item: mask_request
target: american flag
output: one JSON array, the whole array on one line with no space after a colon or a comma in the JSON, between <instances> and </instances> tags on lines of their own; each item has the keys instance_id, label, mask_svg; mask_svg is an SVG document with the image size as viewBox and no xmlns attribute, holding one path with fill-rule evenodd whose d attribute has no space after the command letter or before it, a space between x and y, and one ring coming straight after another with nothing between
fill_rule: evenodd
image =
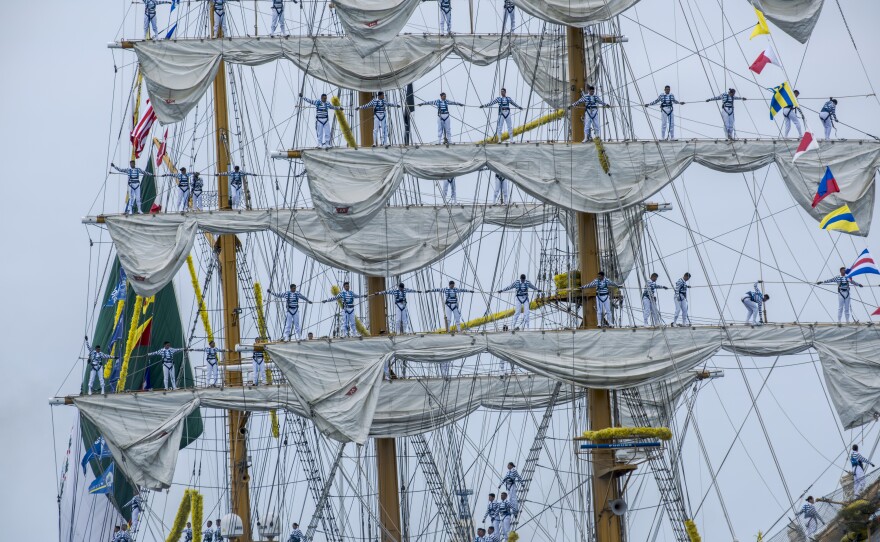
<instances>
[{"instance_id":1,"label":"american flag","mask_svg":"<svg viewBox=\"0 0 880 542\"><path fill-rule=\"evenodd\" d=\"M147 103L147 108L144 114L139 121L137 125L132 131L130 135L130 140L134 149L135 157L139 158L142 151L149 137L149 134L153 124L157 117L148 98Z\"/></svg>"}]
</instances>

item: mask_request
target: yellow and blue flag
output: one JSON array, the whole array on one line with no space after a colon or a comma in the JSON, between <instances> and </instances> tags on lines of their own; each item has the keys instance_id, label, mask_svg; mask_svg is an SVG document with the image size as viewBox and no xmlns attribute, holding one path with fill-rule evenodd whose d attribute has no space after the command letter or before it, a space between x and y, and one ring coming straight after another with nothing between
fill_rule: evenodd
<instances>
[{"instance_id":1,"label":"yellow and blue flag","mask_svg":"<svg viewBox=\"0 0 880 542\"><path fill-rule=\"evenodd\" d=\"M761 11L754 7L758 21L750 36L750 40L759 35L770 34L770 30L766 19L762 11Z\"/></svg>"},{"instance_id":2,"label":"yellow and blue flag","mask_svg":"<svg viewBox=\"0 0 880 542\"><path fill-rule=\"evenodd\" d=\"M787 81L782 83L782 84L773 88L774 95L771 99L770 106L770 115L771 121L783 108L790 107L798 107L798 103L793 91Z\"/></svg>"},{"instance_id":3,"label":"yellow and blue flag","mask_svg":"<svg viewBox=\"0 0 880 542\"><path fill-rule=\"evenodd\" d=\"M851 211L847 204L844 205L826 215L819 224L820 228L826 230L837 230L849 233L854 233L860 230Z\"/></svg>"}]
</instances>

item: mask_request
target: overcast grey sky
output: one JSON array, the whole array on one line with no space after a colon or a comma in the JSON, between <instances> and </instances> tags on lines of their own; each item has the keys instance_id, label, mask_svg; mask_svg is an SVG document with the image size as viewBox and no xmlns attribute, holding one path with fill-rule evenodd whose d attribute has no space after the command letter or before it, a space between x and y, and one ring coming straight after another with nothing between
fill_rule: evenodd
<instances>
[{"instance_id":1,"label":"overcast grey sky","mask_svg":"<svg viewBox=\"0 0 880 542\"><path fill-rule=\"evenodd\" d=\"M56 466L63 454L72 416L70 408L54 410L56 436L52 434L53 414L45 402L49 396L73 391L81 367L76 361L87 322L88 238L78 220L93 208L108 163L108 138L114 148L119 119L109 116L114 84L113 62L105 44L113 40L129 4L115 1L81 2L7 2L0 63L5 82L0 88L0 156L6 169L3 223L5 262L0 273L4 304L0 325L6 371L0 387L0 424L8 444L0 454L0 512L6 540L57 538ZM693 49L691 36L673 0L645 0L623 19L627 53L637 79L662 65L674 64L638 81L644 100L653 99L661 85L671 81L680 100L698 102L727 88L729 81L753 101L738 109L739 130L774 134L759 85L707 64L708 76L695 59L673 64L688 53L662 35ZM829 413L815 369L810 364L775 370L767 386L774 393L760 403L794 498L843 452L835 418ZM773 170L758 212L767 219L760 241L745 230L722 239L730 247L744 247L751 255L764 246L763 259L810 281L833 275L840 259L846 264L865 246L880 251L875 232L865 241L821 233L801 210L794 208ZM809 98L869 94L872 88L855 54L835 2L828 1L811 42L805 47L776 30L774 40L796 86ZM721 479L740 539L745 541L779 514L779 503L787 503L758 426L749 424L743 437L760 468L755 469L739 445ZM694 167L676 184L682 191L690 220L707 236L715 236L749 222L754 211L748 190L764 181L764 172L746 176L725 176ZM725 404L736 426L749 408L741 379L731 358L719 360L729 376L704 393L698 408L710 451L721 461L733 434L717 404ZM878 85L880 4L870 0L841 0L871 82ZM671 276L686 270L702 276L677 210L650 221ZM779 280L778 273L740 258L735 251L711 244L705 247L716 283L749 282L763 272L767 280ZM842 99L838 114L842 121L871 134L879 132L880 107L875 97ZM682 136L720 137L716 107L692 102L683 109ZM741 75L762 47L742 35L708 54ZM791 285L791 305L778 287L779 303L771 306L771 319L791 320L812 290L803 285ZM723 8L737 32L753 24L753 14L743 0L726 0ZM828 320L834 296L826 291L806 300L805 320ZM722 30L717 2L691 2L694 17ZM727 539L716 508L699 519L710 540ZM694 314L709 319L718 317L708 295L695 289ZM457 67L444 74L445 87L459 93L465 73ZM840 471L831 470L816 486L815 493L830 491ZM432 140L434 118L420 113L420 132ZM756 80L769 87L783 80L767 71ZM424 83L419 98L432 99L440 86ZM494 72L483 70L475 86L490 87ZM140 25L139 5L126 21L129 29ZM767 373L751 369L747 371L755 388ZM709 487L703 467L693 472L702 489ZM856 130L840 127L840 137L862 138ZM456 27L465 28L464 8L456 11ZM636 128L642 138L650 137L642 118ZM873 291L858 293L868 304L876 302ZM871 307L859 305L855 312L863 321ZM806 112L815 131L820 127L815 113ZM818 110L821 99L805 100L805 106ZM491 92L479 88L480 101L491 99ZM734 298L743 286L722 289ZM668 189L656 199L674 199ZM732 314L741 319L739 305L732 305ZM697 275L694 284L705 285L707 280ZM116 57L130 63L134 55Z\"/></svg>"}]
</instances>

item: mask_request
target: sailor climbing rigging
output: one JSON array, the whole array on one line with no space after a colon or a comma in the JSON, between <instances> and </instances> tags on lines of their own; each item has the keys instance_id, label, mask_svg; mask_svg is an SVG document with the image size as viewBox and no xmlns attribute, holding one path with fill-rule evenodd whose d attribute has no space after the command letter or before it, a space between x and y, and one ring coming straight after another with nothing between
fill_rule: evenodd
<instances>
[{"instance_id":1,"label":"sailor climbing rigging","mask_svg":"<svg viewBox=\"0 0 880 542\"><path fill-rule=\"evenodd\" d=\"M293 523L291 532L286 542L303 542L305 538L303 532L299 528L299 523Z\"/></svg>"},{"instance_id":2,"label":"sailor climbing rigging","mask_svg":"<svg viewBox=\"0 0 880 542\"><path fill-rule=\"evenodd\" d=\"M794 124L798 131L799 138L803 136L803 131L800 117L802 113L799 106L787 105L789 106L784 107L782 111L784 119L783 122L783 136L787 138L792 124ZM796 100L800 93L798 90L793 91Z\"/></svg>"},{"instance_id":3,"label":"sailor climbing rigging","mask_svg":"<svg viewBox=\"0 0 880 542\"><path fill-rule=\"evenodd\" d=\"M496 531L500 529L500 524L499 503L497 502L495 493L489 493L488 497L488 501L486 512L481 522L485 525L487 517L489 519L492 526Z\"/></svg>"},{"instance_id":4,"label":"sailor climbing rigging","mask_svg":"<svg viewBox=\"0 0 880 542\"><path fill-rule=\"evenodd\" d=\"M690 287L687 283L691 277L690 272L685 272L683 277L677 280L673 288L673 298L675 307L675 311L672 326L675 326L680 315L682 319L681 326L687 326L691 324L688 313L688 308L687 291Z\"/></svg>"},{"instance_id":5,"label":"sailor climbing rigging","mask_svg":"<svg viewBox=\"0 0 880 542\"><path fill-rule=\"evenodd\" d=\"M242 198L243 182L245 176L253 176L257 174L240 171L240 166L234 166L233 171L231 172L221 172L216 175L219 176L228 176L230 185L232 189L232 198L231 205L232 209L236 209L240 207Z\"/></svg>"},{"instance_id":6,"label":"sailor climbing rigging","mask_svg":"<svg viewBox=\"0 0 880 542\"><path fill-rule=\"evenodd\" d=\"M122 508L130 507L131 511L131 531L136 533L139 523L139 519L142 509L142 500L139 493L137 491L131 500L122 506Z\"/></svg>"},{"instance_id":7,"label":"sailor climbing rigging","mask_svg":"<svg viewBox=\"0 0 880 542\"><path fill-rule=\"evenodd\" d=\"M169 381L170 383L170 389L177 389L175 369L174 368L174 355L179 352L186 351L186 348L172 348L170 342L165 341L162 349L147 354L149 356L158 356L162 362L164 385L166 391L169 390Z\"/></svg>"},{"instance_id":8,"label":"sailor climbing rigging","mask_svg":"<svg viewBox=\"0 0 880 542\"><path fill-rule=\"evenodd\" d=\"M507 490L514 515L518 514L518 500L517 496L519 487L523 485L524 481L517 471L513 463L509 462L507 465L508 470L503 479L499 489L503 485ZM506 493L502 493L502 501Z\"/></svg>"},{"instance_id":9,"label":"sailor climbing rigging","mask_svg":"<svg viewBox=\"0 0 880 542\"><path fill-rule=\"evenodd\" d=\"M825 139L828 140L831 138L831 131L834 126L834 122L838 122L838 119L836 115L836 107L838 102L835 98L830 98L823 106L819 114L820 119L822 122L824 127Z\"/></svg>"},{"instance_id":10,"label":"sailor climbing rigging","mask_svg":"<svg viewBox=\"0 0 880 542\"><path fill-rule=\"evenodd\" d=\"M847 276L847 270L844 266L839 269L840 275L836 276L823 281L816 282L817 285L833 283L837 285L838 299L838 323L842 323L842 318L845 313L846 323L850 323L851 305L851 301L850 284L860 287L864 286Z\"/></svg>"},{"instance_id":11,"label":"sailor climbing rigging","mask_svg":"<svg viewBox=\"0 0 880 542\"><path fill-rule=\"evenodd\" d=\"M478 528L477 531L477 535L474 540L474 542L487 542L486 537L485 539L486 531L484 528Z\"/></svg>"},{"instance_id":12,"label":"sailor climbing rigging","mask_svg":"<svg viewBox=\"0 0 880 542\"><path fill-rule=\"evenodd\" d=\"M768 294L763 294L758 285L764 281L759 280L754 283L753 290L748 292L741 300L747 310L746 325L750 324L759 326L763 325L762 314L763 304L771 298Z\"/></svg>"},{"instance_id":13,"label":"sailor climbing rigging","mask_svg":"<svg viewBox=\"0 0 880 542\"><path fill-rule=\"evenodd\" d=\"M645 326L657 326L661 325L661 318L658 306L658 301L656 295L657 288L670 289L666 286L657 285L656 281L658 277L658 273L652 273L642 294L643 321Z\"/></svg>"},{"instance_id":14,"label":"sailor climbing rigging","mask_svg":"<svg viewBox=\"0 0 880 542\"><path fill-rule=\"evenodd\" d=\"M372 295L389 295L393 296L393 300L397 316L397 328L395 331L403 334L413 331L410 324L408 305L406 293L422 293L420 291L406 288L404 283L400 282L397 289L389 289Z\"/></svg>"},{"instance_id":15,"label":"sailor climbing rigging","mask_svg":"<svg viewBox=\"0 0 880 542\"><path fill-rule=\"evenodd\" d=\"M326 148L330 147L331 134L329 118L329 110L342 110L342 106L336 106L327 100L327 94L321 94L319 100L306 99L300 92L300 100L316 107L315 126L317 144L319 148Z\"/></svg>"},{"instance_id":16,"label":"sailor climbing rigging","mask_svg":"<svg viewBox=\"0 0 880 542\"><path fill-rule=\"evenodd\" d=\"M854 491L857 496L861 494L865 488L865 463L872 467L876 466L871 461L860 454L858 445L853 444L850 456L850 465L852 470L854 485Z\"/></svg>"},{"instance_id":17,"label":"sailor climbing rigging","mask_svg":"<svg viewBox=\"0 0 880 542\"><path fill-rule=\"evenodd\" d=\"M582 91L581 96L578 100L568 106L569 110L583 103L585 108L584 123L584 138L582 142L585 143L591 139L591 133L595 132L594 137L601 139L601 134L600 119L597 107L602 106L606 108L611 107L603 101L601 97L595 94L595 86L589 85L586 92Z\"/></svg>"},{"instance_id":18,"label":"sailor climbing rigging","mask_svg":"<svg viewBox=\"0 0 880 542\"><path fill-rule=\"evenodd\" d=\"M512 324L514 329L518 329L517 324L518 320L522 317L522 329L529 329L529 311L530 307L529 290L533 290L540 293L540 290L527 280L525 274L521 274L519 279L515 281L509 286L498 291L499 294L506 291L515 290L514 307L514 315Z\"/></svg>"},{"instance_id":19,"label":"sailor climbing rigging","mask_svg":"<svg viewBox=\"0 0 880 542\"><path fill-rule=\"evenodd\" d=\"M289 291L282 293L275 293L269 290L270 295L285 302L286 313L285 314L285 322L282 337L289 341L291 337L292 332L298 341L301 337L300 312L299 304L301 300L307 303L312 303L308 298L298 291L296 284L290 284Z\"/></svg>"},{"instance_id":20,"label":"sailor climbing rigging","mask_svg":"<svg viewBox=\"0 0 880 542\"><path fill-rule=\"evenodd\" d=\"M454 332L456 329L461 330L461 314L459 304L459 295L462 293L473 293L473 290L455 288L455 281L449 281L448 287L431 289L426 291L428 293L437 292L442 293L444 298L445 312L447 324L447 332Z\"/></svg>"},{"instance_id":21,"label":"sailor climbing rigging","mask_svg":"<svg viewBox=\"0 0 880 542\"><path fill-rule=\"evenodd\" d=\"M182 166L178 173L170 173L162 175L162 177L170 177L175 179L179 190L178 203L178 207L179 211L183 212L187 210L190 193L191 180L186 168Z\"/></svg>"},{"instance_id":22,"label":"sailor climbing rigging","mask_svg":"<svg viewBox=\"0 0 880 542\"><path fill-rule=\"evenodd\" d=\"M661 118L661 139L668 140L674 140L674 105L684 105L685 102L677 101L674 94L671 94L671 87L667 84L664 88L664 93L659 95L657 99L645 105L645 107L660 104Z\"/></svg>"},{"instance_id":23,"label":"sailor climbing rigging","mask_svg":"<svg viewBox=\"0 0 880 542\"><path fill-rule=\"evenodd\" d=\"M812 496L808 496L805 503L800 510L795 515L803 515L805 522L805 528L807 536L810 537L817 531L819 520L824 524L814 505L815 501Z\"/></svg>"},{"instance_id":24,"label":"sailor climbing rigging","mask_svg":"<svg viewBox=\"0 0 880 542\"><path fill-rule=\"evenodd\" d=\"M706 102L715 101L721 101L721 111L724 129L727 138L732 140L736 138L735 127L734 102L737 100L746 100L746 98L736 96L736 89L730 88L726 94L721 94L715 97L706 100Z\"/></svg>"},{"instance_id":25,"label":"sailor climbing rigging","mask_svg":"<svg viewBox=\"0 0 880 542\"><path fill-rule=\"evenodd\" d=\"M500 534L501 540L507 540L510 533L512 519L518 512L514 504L508 499L508 495L505 491L500 494L500 501L498 504L498 508L500 520Z\"/></svg>"},{"instance_id":26,"label":"sailor climbing rigging","mask_svg":"<svg viewBox=\"0 0 880 542\"><path fill-rule=\"evenodd\" d=\"M342 303L343 317L342 328L339 334L343 334L347 337L356 336L356 329L354 311L354 299L365 297L351 291L349 282L344 282L342 291L330 298L323 300L322 303L334 301L338 301Z\"/></svg>"},{"instance_id":27,"label":"sailor climbing rigging","mask_svg":"<svg viewBox=\"0 0 880 542\"><path fill-rule=\"evenodd\" d=\"M602 326L611 326L612 319L610 295L610 287L620 288L619 284L606 278L604 271L599 271L596 279L585 285L581 286L581 289L592 288L596 288L596 303L597 325Z\"/></svg>"},{"instance_id":28,"label":"sailor climbing rigging","mask_svg":"<svg viewBox=\"0 0 880 542\"><path fill-rule=\"evenodd\" d=\"M356 107L355 110L368 109L373 109L374 113L373 136L374 140L373 144L374 148L381 135L381 146L387 146L388 137L387 108L392 107L400 108L400 105L390 102L385 99L385 92L379 91L376 98L365 104Z\"/></svg>"},{"instance_id":29,"label":"sailor climbing rigging","mask_svg":"<svg viewBox=\"0 0 880 542\"><path fill-rule=\"evenodd\" d=\"M111 163L111 167L119 173L126 175L129 188L129 196L125 211L126 214L131 214L133 208L138 214L142 213L141 190L140 192L142 178L153 174L136 167L136 162L131 159L129 168L120 168Z\"/></svg>"},{"instance_id":30,"label":"sailor climbing rigging","mask_svg":"<svg viewBox=\"0 0 880 542\"><path fill-rule=\"evenodd\" d=\"M464 106L464 104L458 102L447 100L445 92L441 92L440 99L416 104L419 106L432 106L436 108L438 117L437 123L438 135L438 144L450 143L452 138L451 136L450 105Z\"/></svg>"},{"instance_id":31,"label":"sailor climbing rigging","mask_svg":"<svg viewBox=\"0 0 880 542\"><path fill-rule=\"evenodd\" d=\"M171 4L171 0L144 0L144 39L154 39L158 33L156 19L156 9L159 4ZM150 27L152 28L152 35L147 34Z\"/></svg>"},{"instance_id":32,"label":"sailor climbing rigging","mask_svg":"<svg viewBox=\"0 0 880 542\"><path fill-rule=\"evenodd\" d=\"M511 114L511 106L515 107L520 110L524 109L517 104L514 100L506 95L506 89L502 88L500 91L501 96L479 107L482 109L498 103L498 116L496 128L496 138L498 143L501 143L502 129L506 123L508 131L508 137L513 138L513 128Z\"/></svg>"}]
</instances>

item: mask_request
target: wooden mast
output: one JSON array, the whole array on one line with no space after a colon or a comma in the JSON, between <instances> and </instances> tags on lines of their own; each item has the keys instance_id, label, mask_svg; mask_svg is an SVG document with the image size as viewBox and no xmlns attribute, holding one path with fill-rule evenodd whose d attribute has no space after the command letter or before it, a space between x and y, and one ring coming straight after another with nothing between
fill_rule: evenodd
<instances>
[{"instance_id":1,"label":"wooden mast","mask_svg":"<svg viewBox=\"0 0 880 542\"><path fill-rule=\"evenodd\" d=\"M228 421L231 512L242 520L243 535L236 542L251 542L251 520L247 442L247 425L249 413L240 411L228 410ZM241 365L240 354L235 350L241 338L239 299L236 253L238 241L234 234L221 234L217 241L219 268L223 298L224 365ZM225 62L221 59L213 87L215 126L215 145L217 156L217 172L228 172L230 167L228 116ZM220 210L231 210L228 177L218 177L218 205ZM225 386L243 386L241 370L225 371ZM214 12L211 8L211 29L214 24ZM223 38L221 28L217 39Z\"/></svg>"},{"instance_id":2,"label":"wooden mast","mask_svg":"<svg viewBox=\"0 0 880 542\"><path fill-rule=\"evenodd\" d=\"M396 444L396 439L392 438L375 439L376 450L379 512L381 527L381 541L386 542L399 542L402 538L399 490ZM385 296L371 296L368 301L369 329L371 336L378 336L386 333L387 322ZM359 110L360 139L362 148L369 148L375 143L373 139L373 111L369 109ZM384 277L366 276L368 295L386 290L386 281ZM359 92L359 104L363 105L369 102L373 96L371 92Z\"/></svg>"},{"instance_id":3,"label":"wooden mast","mask_svg":"<svg viewBox=\"0 0 880 542\"><path fill-rule=\"evenodd\" d=\"M594 450L592 454L592 502L594 513L594 523L597 542L619 542L623 540L621 516L614 515L607 504L620 497L620 489L613 450ZM585 283L597 276L600 266L597 225L597 215L589 213L577 213L578 248L581 283ZM567 33L568 64L570 83L571 103L579 99L581 90L586 88L586 58L584 29L569 27ZM613 426L611 396L609 390L589 389L587 393L587 406L591 431ZM596 298L594 292L588 295L583 303L583 328L597 328L599 324L596 317ZM579 110L572 110L570 139L572 143L582 136L584 123ZM584 149L575 152L588 152Z\"/></svg>"}]
</instances>

